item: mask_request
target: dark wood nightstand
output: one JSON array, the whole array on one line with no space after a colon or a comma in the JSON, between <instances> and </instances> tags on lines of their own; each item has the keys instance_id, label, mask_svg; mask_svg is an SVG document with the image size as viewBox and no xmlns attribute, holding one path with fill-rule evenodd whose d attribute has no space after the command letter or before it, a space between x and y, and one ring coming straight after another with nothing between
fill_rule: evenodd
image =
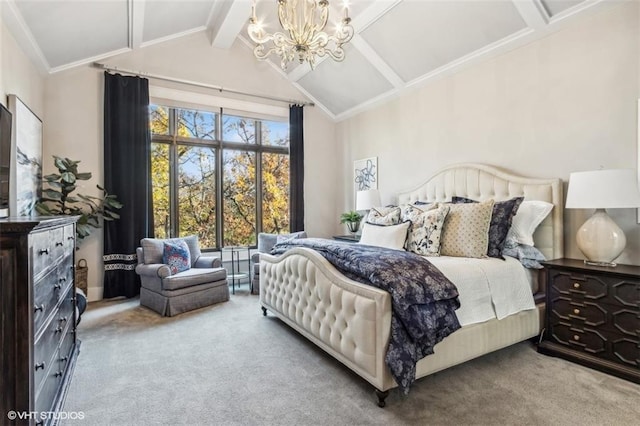
<instances>
[{"instance_id":1,"label":"dark wood nightstand","mask_svg":"<svg viewBox=\"0 0 640 426\"><path fill-rule=\"evenodd\" d=\"M336 240L342 241L355 243L359 242L360 238L360 235L340 235L338 236L333 236L332 238Z\"/></svg>"},{"instance_id":2,"label":"dark wood nightstand","mask_svg":"<svg viewBox=\"0 0 640 426\"><path fill-rule=\"evenodd\" d=\"M541 353L560 357L640 384L640 266L622 265L613 268L586 265L582 260L566 259L543 262L546 270L546 299L545 328L537 350Z\"/></svg>"}]
</instances>

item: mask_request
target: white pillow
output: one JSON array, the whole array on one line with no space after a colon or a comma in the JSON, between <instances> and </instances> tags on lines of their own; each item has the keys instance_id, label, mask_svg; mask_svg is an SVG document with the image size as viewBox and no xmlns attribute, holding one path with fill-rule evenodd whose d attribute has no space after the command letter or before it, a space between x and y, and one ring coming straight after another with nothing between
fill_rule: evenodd
<instances>
[{"instance_id":1,"label":"white pillow","mask_svg":"<svg viewBox=\"0 0 640 426\"><path fill-rule=\"evenodd\" d=\"M553 208L553 204L547 202L535 200L529 201L524 200L521 204L518 209L516 214L513 219L511 227L506 237L514 239L519 243L527 245L534 246L533 234L542 221L546 218Z\"/></svg>"},{"instance_id":2,"label":"white pillow","mask_svg":"<svg viewBox=\"0 0 640 426\"><path fill-rule=\"evenodd\" d=\"M397 225L383 226L365 223L363 227L359 243L369 245L388 248L392 249L403 250L410 222L405 222Z\"/></svg>"}]
</instances>

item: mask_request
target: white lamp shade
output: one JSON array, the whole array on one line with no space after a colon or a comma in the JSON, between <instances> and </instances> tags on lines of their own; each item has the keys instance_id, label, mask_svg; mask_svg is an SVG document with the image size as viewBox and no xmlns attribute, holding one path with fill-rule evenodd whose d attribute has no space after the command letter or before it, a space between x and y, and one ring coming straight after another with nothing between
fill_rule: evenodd
<instances>
[{"instance_id":1,"label":"white lamp shade","mask_svg":"<svg viewBox=\"0 0 640 426\"><path fill-rule=\"evenodd\" d=\"M640 192L638 188L638 179L635 171L630 169L612 169L582 172L575 172L570 174L566 203L565 207L569 209L575 208L586 209L611 208L631 208L640 207Z\"/></svg>"},{"instance_id":2,"label":"white lamp shade","mask_svg":"<svg viewBox=\"0 0 640 426\"><path fill-rule=\"evenodd\" d=\"M358 191L356 194L356 210L358 211L369 210L374 207L382 205L381 204L379 191L376 189L368 189L370 190Z\"/></svg>"}]
</instances>

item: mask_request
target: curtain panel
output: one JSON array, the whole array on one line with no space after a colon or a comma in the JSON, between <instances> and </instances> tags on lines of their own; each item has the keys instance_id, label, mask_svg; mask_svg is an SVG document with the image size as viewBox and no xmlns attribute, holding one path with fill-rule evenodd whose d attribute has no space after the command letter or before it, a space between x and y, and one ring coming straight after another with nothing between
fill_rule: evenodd
<instances>
[{"instance_id":1,"label":"curtain panel","mask_svg":"<svg viewBox=\"0 0 640 426\"><path fill-rule=\"evenodd\" d=\"M304 223L304 145L303 122L303 106L293 105L290 108L289 126L290 128L290 229L292 233L305 230Z\"/></svg>"},{"instance_id":2,"label":"curtain panel","mask_svg":"<svg viewBox=\"0 0 640 426\"><path fill-rule=\"evenodd\" d=\"M133 297L140 293L140 280L134 269L137 263L136 250L141 239L153 234L152 200L150 166L149 95L148 79L125 76L105 72L104 109L104 182L106 190L116 195L123 206L119 211L120 219L104 222L104 299L120 296Z\"/></svg>"}]
</instances>

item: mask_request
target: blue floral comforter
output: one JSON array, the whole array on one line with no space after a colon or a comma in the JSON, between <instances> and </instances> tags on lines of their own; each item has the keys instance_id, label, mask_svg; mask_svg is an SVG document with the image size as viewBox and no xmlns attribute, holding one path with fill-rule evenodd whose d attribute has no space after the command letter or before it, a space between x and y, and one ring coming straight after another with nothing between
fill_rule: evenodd
<instances>
[{"instance_id":1,"label":"blue floral comforter","mask_svg":"<svg viewBox=\"0 0 640 426\"><path fill-rule=\"evenodd\" d=\"M432 353L435 345L460 327L455 311L460 306L457 289L437 268L424 258L409 252L358 244L354 244L323 239L309 238L289 240L275 245L271 254L282 254L291 248L304 247L317 251L346 276L356 281L374 286L389 292L392 298L392 312L390 340L385 360L396 382L404 393L408 393L409 388L415 380L416 366L417 361Z\"/></svg>"}]
</instances>

